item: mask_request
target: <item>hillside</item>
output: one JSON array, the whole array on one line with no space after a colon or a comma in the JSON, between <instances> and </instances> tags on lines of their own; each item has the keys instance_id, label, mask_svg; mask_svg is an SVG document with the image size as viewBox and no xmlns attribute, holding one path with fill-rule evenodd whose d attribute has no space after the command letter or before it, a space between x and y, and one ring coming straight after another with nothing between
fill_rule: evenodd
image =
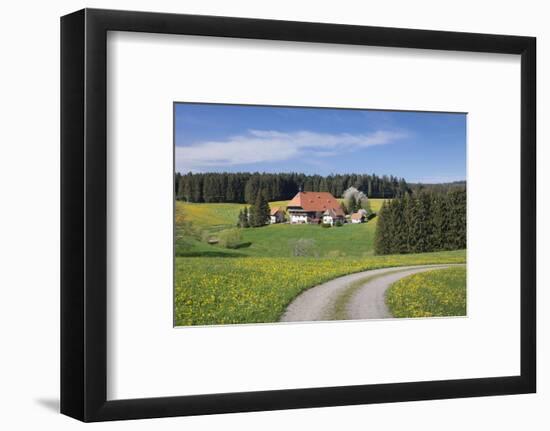
<instances>
[{"instance_id":1,"label":"hillside","mask_svg":"<svg viewBox=\"0 0 550 431\"><path fill-rule=\"evenodd\" d=\"M322 228L318 225L294 225L284 224L270 225L259 228L242 229L241 245L236 249L229 249L206 243L203 238L209 233L214 233L234 227L240 210L245 206L241 204L213 203L209 204L188 203L176 201L176 256L208 256L231 257L244 256L267 257L290 257L293 242L299 239L314 240L314 253L320 257L329 257L346 256L363 257L373 254L373 246L376 217L367 223L355 225L347 224L341 227ZM370 199L371 207L376 213L382 205L383 199ZM287 201L270 202L270 206L285 206Z\"/></svg>"},{"instance_id":2,"label":"hillside","mask_svg":"<svg viewBox=\"0 0 550 431\"><path fill-rule=\"evenodd\" d=\"M204 238L227 229L235 229L238 213L245 205L224 203L194 204L177 201L176 206L176 248L174 290L174 322L175 326L265 322L276 322L292 299L308 288L346 274L370 269L410 265L448 263L464 263L466 258L465 250L418 254L373 256L373 243L377 217L364 224L347 224L341 227L323 228L318 225L297 225L279 224L256 228L239 229L242 235L238 248L230 249L208 243ZM315 256L303 257L291 257L293 242L298 239L315 240ZM383 199L370 199L373 211L379 211ZM271 206L284 206L287 201L271 202Z\"/></svg>"}]
</instances>

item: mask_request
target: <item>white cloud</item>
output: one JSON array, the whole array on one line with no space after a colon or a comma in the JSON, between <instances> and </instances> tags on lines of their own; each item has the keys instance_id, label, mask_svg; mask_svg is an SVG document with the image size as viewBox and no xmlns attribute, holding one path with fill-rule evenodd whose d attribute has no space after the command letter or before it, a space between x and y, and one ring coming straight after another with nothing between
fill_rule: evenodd
<instances>
[{"instance_id":1,"label":"white cloud","mask_svg":"<svg viewBox=\"0 0 550 431\"><path fill-rule=\"evenodd\" d=\"M387 131L381 130L372 133L360 134L350 134L346 133L336 134L320 133L308 131L284 132L269 130L249 130L246 134L229 137L227 140L198 142L186 147L176 147L176 166L179 171L185 172L191 170L205 170L209 168L271 162L285 161L293 158L304 156L316 158L327 157L343 152L348 152L373 146L389 144L407 136L404 132Z\"/></svg>"}]
</instances>

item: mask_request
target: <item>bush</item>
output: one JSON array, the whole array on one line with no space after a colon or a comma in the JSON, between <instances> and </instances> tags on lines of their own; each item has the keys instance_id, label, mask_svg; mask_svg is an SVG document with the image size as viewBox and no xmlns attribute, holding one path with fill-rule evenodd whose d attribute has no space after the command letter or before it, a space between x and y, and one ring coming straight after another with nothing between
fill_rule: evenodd
<instances>
[{"instance_id":1,"label":"bush","mask_svg":"<svg viewBox=\"0 0 550 431\"><path fill-rule=\"evenodd\" d=\"M325 228L329 228L332 227L330 223L323 223L322 222L321 227Z\"/></svg>"},{"instance_id":2,"label":"bush","mask_svg":"<svg viewBox=\"0 0 550 431\"><path fill-rule=\"evenodd\" d=\"M292 256L297 257L318 257L318 251L316 245L315 239L302 239L291 241Z\"/></svg>"},{"instance_id":3,"label":"bush","mask_svg":"<svg viewBox=\"0 0 550 431\"><path fill-rule=\"evenodd\" d=\"M239 229L235 228L233 229L229 229L221 231L218 236L219 243L222 247L229 248L236 248L240 244L241 240L241 233Z\"/></svg>"},{"instance_id":4,"label":"bush","mask_svg":"<svg viewBox=\"0 0 550 431\"><path fill-rule=\"evenodd\" d=\"M343 223L339 220L337 220L334 224L334 226L339 227L343 226Z\"/></svg>"}]
</instances>

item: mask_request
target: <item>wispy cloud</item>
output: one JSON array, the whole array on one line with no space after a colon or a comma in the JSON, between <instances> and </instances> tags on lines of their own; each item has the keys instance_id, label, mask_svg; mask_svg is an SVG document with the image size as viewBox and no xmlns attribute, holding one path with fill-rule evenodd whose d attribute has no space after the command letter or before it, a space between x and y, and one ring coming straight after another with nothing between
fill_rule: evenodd
<instances>
[{"instance_id":1,"label":"wispy cloud","mask_svg":"<svg viewBox=\"0 0 550 431\"><path fill-rule=\"evenodd\" d=\"M197 142L189 146L176 146L176 166L180 171L201 170L208 168L271 162L279 162L306 156L310 158L326 158L342 152L351 152L374 146L390 144L406 137L407 133L400 131L379 130L371 133L359 134L342 133L338 134L320 133L308 131L282 132L271 130L249 130L244 134L230 137L225 140Z\"/></svg>"}]
</instances>

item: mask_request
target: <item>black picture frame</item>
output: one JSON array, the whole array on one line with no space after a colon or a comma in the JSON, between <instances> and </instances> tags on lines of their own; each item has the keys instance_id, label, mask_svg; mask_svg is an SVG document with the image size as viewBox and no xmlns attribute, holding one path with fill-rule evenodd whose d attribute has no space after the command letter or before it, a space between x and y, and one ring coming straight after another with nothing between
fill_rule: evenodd
<instances>
[{"instance_id":1,"label":"black picture frame","mask_svg":"<svg viewBox=\"0 0 550 431\"><path fill-rule=\"evenodd\" d=\"M530 393L536 390L536 79L536 38L527 37L389 28L253 19L91 9L84 9L61 18L61 413L83 421L99 421L331 406ZM512 54L521 55L521 344L521 375L484 378L247 392L107 401L107 153L106 149L107 133L107 31L120 31L192 35L405 48Z\"/></svg>"}]
</instances>

